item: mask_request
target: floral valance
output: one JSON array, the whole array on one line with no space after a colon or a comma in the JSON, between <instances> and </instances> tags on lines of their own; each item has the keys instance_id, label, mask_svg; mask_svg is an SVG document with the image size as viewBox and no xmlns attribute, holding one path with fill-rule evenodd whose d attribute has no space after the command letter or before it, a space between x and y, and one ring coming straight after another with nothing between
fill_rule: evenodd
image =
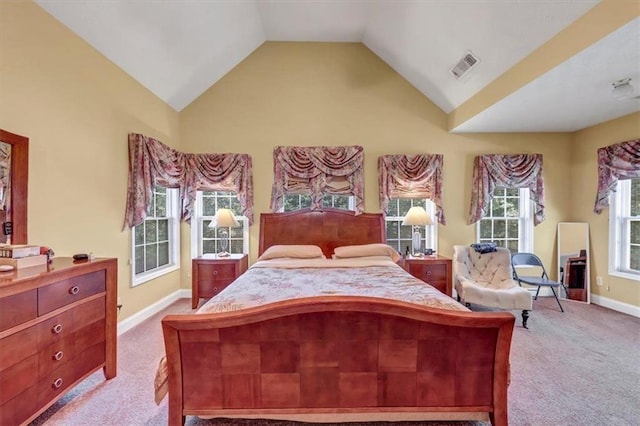
<instances>
[{"instance_id":1,"label":"floral valance","mask_svg":"<svg viewBox=\"0 0 640 426\"><path fill-rule=\"evenodd\" d=\"M516 155L484 155L475 157L473 177L473 185L468 224L475 223L486 215L495 187L522 188L529 188L531 200L535 203L534 226L545 220L544 211L544 186L542 170L543 163L541 154L518 154Z\"/></svg>"},{"instance_id":2,"label":"floral valance","mask_svg":"<svg viewBox=\"0 0 640 426\"><path fill-rule=\"evenodd\" d=\"M156 185L171 188L178 188L182 204L181 219L189 222L192 215L197 190L233 191L237 193L243 214L252 224L253 218L253 198L252 165L251 157L246 154L187 154L179 152L156 140L140 134L130 133L129 138L129 176L127 201L124 224L125 230L143 222L147 214L148 208L152 200L152 190Z\"/></svg>"},{"instance_id":3,"label":"floral valance","mask_svg":"<svg viewBox=\"0 0 640 426\"><path fill-rule=\"evenodd\" d=\"M594 208L594 212L600 214L604 208L609 206L609 194L614 191L618 180L625 180L640 177L640 139L636 139L612 145L598 149L598 183L597 194Z\"/></svg>"},{"instance_id":4,"label":"floral valance","mask_svg":"<svg viewBox=\"0 0 640 426\"><path fill-rule=\"evenodd\" d=\"M442 188L443 156L439 154L425 155L385 155L378 158L378 167L380 208L386 215L390 198L429 198L436 206L436 215L439 223L446 224L442 201Z\"/></svg>"},{"instance_id":5,"label":"floral valance","mask_svg":"<svg viewBox=\"0 0 640 426\"><path fill-rule=\"evenodd\" d=\"M274 147L273 157L274 163L274 180L271 199L271 210L275 212L280 211L283 207L285 193L307 194L311 196L311 209L322 209L322 201L324 194L351 195L355 196L355 214L364 213L364 197L363 148L359 146L347 146L331 147L327 146L311 147L281 147Z\"/></svg>"}]
</instances>

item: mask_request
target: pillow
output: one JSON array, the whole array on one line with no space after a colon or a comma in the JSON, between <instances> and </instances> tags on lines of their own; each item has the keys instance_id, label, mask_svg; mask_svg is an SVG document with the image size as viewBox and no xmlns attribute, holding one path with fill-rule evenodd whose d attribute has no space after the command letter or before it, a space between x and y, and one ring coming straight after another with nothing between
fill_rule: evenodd
<instances>
[{"instance_id":1,"label":"pillow","mask_svg":"<svg viewBox=\"0 0 640 426\"><path fill-rule=\"evenodd\" d=\"M324 258L322 250L319 246L311 245L274 245L265 250L261 256L259 256L258 260L266 260L280 258L297 258L301 259Z\"/></svg>"},{"instance_id":2,"label":"pillow","mask_svg":"<svg viewBox=\"0 0 640 426\"><path fill-rule=\"evenodd\" d=\"M398 252L388 245L381 243L373 243L370 244L346 246L338 247L334 249L335 258L365 257L366 256L388 256L396 263L401 257Z\"/></svg>"}]
</instances>

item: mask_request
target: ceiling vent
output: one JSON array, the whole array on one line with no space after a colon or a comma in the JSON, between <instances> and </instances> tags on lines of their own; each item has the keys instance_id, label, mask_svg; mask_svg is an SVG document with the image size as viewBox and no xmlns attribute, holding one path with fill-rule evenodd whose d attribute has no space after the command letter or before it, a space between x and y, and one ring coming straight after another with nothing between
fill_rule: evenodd
<instances>
[{"instance_id":1,"label":"ceiling vent","mask_svg":"<svg viewBox=\"0 0 640 426\"><path fill-rule=\"evenodd\" d=\"M454 67L450 69L450 73L457 79L461 78L463 76L469 72L472 68L478 64L479 60L470 50L465 55Z\"/></svg>"}]
</instances>

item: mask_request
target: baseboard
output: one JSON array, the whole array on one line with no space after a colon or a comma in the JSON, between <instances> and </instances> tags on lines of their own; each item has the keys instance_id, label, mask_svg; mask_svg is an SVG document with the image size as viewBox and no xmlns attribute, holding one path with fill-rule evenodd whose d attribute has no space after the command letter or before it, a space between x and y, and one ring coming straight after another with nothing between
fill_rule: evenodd
<instances>
[{"instance_id":1,"label":"baseboard","mask_svg":"<svg viewBox=\"0 0 640 426\"><path fill-rule=\"evenodd\" d=\"M123 320L118 323L118 335L122 334L159 312L181 298L191 298L191 289L180 289L129 317Z\"/></svg>"},{"instance_id":2,"label":"baseboard","mask_svg":"<svg viewBox=\"0 0 640 426\"><path fill-rule=\"evenodd\" d=\"M640 307L622 302L595 294L590 294L591 303L599 305L603 307L640 318Z\"/></svg>"}]
</instances>

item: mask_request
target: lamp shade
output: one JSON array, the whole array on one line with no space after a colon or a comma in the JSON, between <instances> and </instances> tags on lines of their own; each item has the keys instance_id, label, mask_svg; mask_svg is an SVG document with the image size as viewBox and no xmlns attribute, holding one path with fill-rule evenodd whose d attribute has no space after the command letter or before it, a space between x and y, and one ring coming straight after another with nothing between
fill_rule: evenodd
<instances>
[{"instance_id":1,"label":"lamp shade","mask_svg":"<svg viewBox=\"0 0 640 426\"><path fill-rule=\"evenodd\" d=\"M433 222L431 218L427 213L423 207L415 206L410 208L405 217L403 221L402 225L433 225Z\"/></svg>"},{"instance_id":2,"label":"lamp shade","mask_svg":"<svg viewBox=\"0 0 640 426\"><path fill-rule=\"evenodd\" d=\"M218 209L214 218L209 225L210 228L221 227L235 227L239 226L239 224L235 217L233 213L230 209L220 208L222 209Z\"/></svg>"}]
</instances>

